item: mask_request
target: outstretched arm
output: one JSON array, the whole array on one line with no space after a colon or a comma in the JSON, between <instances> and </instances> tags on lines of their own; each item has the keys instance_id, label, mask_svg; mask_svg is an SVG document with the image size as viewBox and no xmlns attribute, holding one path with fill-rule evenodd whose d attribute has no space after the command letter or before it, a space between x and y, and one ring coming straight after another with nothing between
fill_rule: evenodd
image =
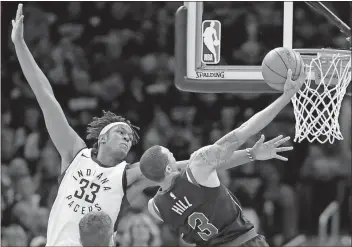
<instances>
[{"instance_id":1,"label":"outstretched arm","mask_svg":"<svg viewBox=\"0 0 352 247\"><path fill-rule=\"evenodd\" d=\"M285 138L281 135L269 141L264 143L264 135L263 135L252 148L232 152L225 160L220 160L221 151L217 145L213 145L207 146L195 153L193 158L191 158L190 169L196 181L201 185L213 187L215 183L219 181L216 170L228 169L234 167L256 160L280 159L287 162L287 158L277 154L277 152L289 151L293 149L293 147L278 147L282 144L290 139L289 136Z\"/></svg>"},{"instance_id":2,"label":"outstretched arm","mask_svg":"<svg viewBox=\"0 0 352 247\"><path fill-rule=\"evenodd\" d=\"M281 147L281 145L285 143L290 140L290 137L285 137L285 138L281 135L269 141L265 142L264 143L265 137L263 134L260 139L254 144L252 148L249 148L232 152L230 158L226 160L220 165L216 167L217 170L221 170L228 169L248 163L255 160L279 159L283 161L287 161L288 159L278 154L279 152L283 152L293 150L292 146ZM177 165L180 170L184 170L189 164L189 160L183 160L181 161L177 161Z\"/></svg>"},{"instance_id":3,"label":"outstretched arm","mask_svg":"<svg viewBox=\"0 0 352 247\"><path fill-rule=\"evenodd\" d=\"M256 142L254 146L245 150L239 150L232 153L231 157L215 168L218 170L222 170L227 169L245 164L255 160L266 160L276 158L287 162L287 158L277 154L278 152L282 152L292 150L293 148L292 146L288 147L279 147L284 143L288 141L291 137L285 137L285 138L281 135L269 141L264 142L264 135L262 135L260 139ZM141 171L139 166L139 162L133 164L126 170L127 174L128 185L127 194L127 199L130 200L132 199L148 187L158 186L158 183L152 181L145 178ZM182 161L178 161L177 164L180 170L184 170L188 165L190 160L184 160ZM203 167L204 169L204 162L201 162Z\"/></svg>"},{"instance_id":4,"label":"outstretched arm","mask_svg":"<svg viewBox=\"0 0 352 247\"><path fill-rule=\"evenodd\" d=\"M284 89L284 93L276 100L263 110L259 112L252 117L238 128L232 131L224 136L212 145L212 147L207 149L206 157L207 156L211 162L214 169L223 162L231 157L232 153L237 149L251 137L259 132L269 124L290 101L291 99L300 88L305 80L305 73L302 65L301 73L299 77L296 81L291 81L292 72L290 69L288 72L287 78Z\"/></svg>"},{"instance_id":5,"label":"outstretched arm","mask_svg":"<svg viewBox=\"0 0 352 247\"><path fill-rule=\"evenodd\" d=\"M54 144L61 156L62 160L61 173L65 170L78 151L86 146L84 142L72 128L70 127L62 109L55 97L51 86L48 80L35 61L26 44L23 37L23 25L22 4L19 4L15 20L12 21L13 28L11 36L13 42L15 46L16 53L21 67L25 77L34 93L42 111L44 116L46 126L50 136Z\"/></svg>"}]
</instances>

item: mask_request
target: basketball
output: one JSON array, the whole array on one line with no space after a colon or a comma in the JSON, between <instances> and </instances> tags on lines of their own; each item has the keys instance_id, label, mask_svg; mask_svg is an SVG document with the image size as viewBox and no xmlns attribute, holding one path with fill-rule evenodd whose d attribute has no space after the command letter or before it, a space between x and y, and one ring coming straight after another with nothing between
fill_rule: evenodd
<instances>
[{"instance_id":1,"label":"basketball","mask_svg":"<svg viewBox=\"0 0 352 247\"><path fill-rule=\"evenodd\" d=\"M214 46L218 46L220 43L220 41L218 40L214 40Z\"/></svg>"},{"instance_id":2,"label":"basketball","mask_svg":"<svg viewBox=\"0 0 352 247\"><path fill-rule=\"evenodd\" d=\"M280 47L272 50L267 54L263 60L262 65L262 74L266 83L271 87L276 90L283 91L285 82L286 82L288 69L292 69L292 80L297 80L300 74L302 66L304 65L303 61L299 53L287 48Z\"/></svg>"}]
</instances>

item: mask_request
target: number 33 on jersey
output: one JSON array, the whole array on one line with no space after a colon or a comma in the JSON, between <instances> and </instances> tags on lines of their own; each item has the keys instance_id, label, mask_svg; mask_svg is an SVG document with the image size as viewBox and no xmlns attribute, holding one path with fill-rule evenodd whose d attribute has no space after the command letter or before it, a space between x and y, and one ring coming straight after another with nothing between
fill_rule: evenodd
<instances>
[{"instance_id":1,"label":"number 33 on jersey","mask_svg":"<svg viewBox=\"0 0 352 247\"><path fill-rule=\"evenodd\" d=\"M122 197L124 193L122 189L121 181L125 166L125 163L120 164L116 167L103 167L92 159L88 149L85 152L81 153L79 157L76 157L73 163L69 166L61 183L64 188L65 186L65 203L70 211L83 215L92 211L109 210L109 202L112 198L109 196L118 196ZM117 189L121 189L119 193L113 191Z\"/></svg>"},{"instance_id":2,"label":"number 33 on jersey","mask_svg":"<svg viewBox=\"0 0 352 247\"><path fill-rule=\"evenodd\" d=\"M48 245L57 245L57 240L67 237L74 239L79 239L78 225L81 218L86 214L92 211L104 211L110 216L113 222L116 221L121 207L115 205L121 205L122 200L125 193L123 182L125 176L126 162L122 162L113 167L105 167L98 163L91 154L91 149L82 149L76 156L63 175L55 202L50 213L48 233L49 239ZM115 207L110 207L113 200Z\"/></svg>"}]
</instances>

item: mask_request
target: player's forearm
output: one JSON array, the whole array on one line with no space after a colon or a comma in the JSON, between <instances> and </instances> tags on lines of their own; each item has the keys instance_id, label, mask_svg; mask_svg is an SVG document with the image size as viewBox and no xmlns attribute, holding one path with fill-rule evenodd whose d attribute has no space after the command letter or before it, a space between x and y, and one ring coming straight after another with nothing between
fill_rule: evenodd
<instances>
[{"instance_id":1,"label":"player's forearm","mask_svg":"<svg viewBox=\"0 0 352 247\"><path fill-rule=\"evenodd\" d=\"M290 96L283 94L271 104L263 110L259 112L253 116L246 122L236 129L230 132L217 141L215 144L220 146L221 153L219 159L222 161L229 159L233 152L244 143L252 136L259 132L269 124L290 101Z\"/></svg>"},{"instance_id":2,"label":"player's forearm","mask_svg":"<svg viewBox=\"0 0 352 247\"><path fill-rule=\"evenodd\" d=\"M27 46L24 40L15 43L15 48L18 59L23 72L25 77L37 98L40 104L40 95L43 93L49 93L53 95L53 91L51 86L48 80L37 64Z\"/></svg>"},{"instance_id":3,"label":"player's forearm","mask_svg":"<svg viewBox=\"0 0 352 247\"><path fill-rule=\"evenodd\" d=\"M279 113L290 101L291 97L283 93L281 96L263 110L257 113L253 116L246 122L236 130L235 138L241 141L245 142L250 137L258 133L270 123L274 120L274 119ZM231 139L231 137L227 138L225 135L224 139Z\"/></svg>"},{"instance_id":4,"label":"player's forearm","mask_svg":"<svg viewBox=\"0 0 352 247\"><path fill-rule=\"evenodd\" d=\"M145 178L138 181L129 186L126 191L126 197L127 199L130 203L133 202L136 197L143 192L146 188L158 186L159 185L155 182Z\"/></svg>"},{"instance_id":5,"label":"player's forearm","mask_svg":"<svg viewBox=\"0 0 352 247\"><path fill-rule=\"evenodd\" d=\"M246 150L239 150L233 152L230 158L219 164L219 165L217 168L217 170L221 170L228 169L242 165L250 162L254 160L252 160L250 159L248 154ZM250 148L249 150L251 150ZM252 156L253 158L253 155Z\"/></svg>"}]
</instances>

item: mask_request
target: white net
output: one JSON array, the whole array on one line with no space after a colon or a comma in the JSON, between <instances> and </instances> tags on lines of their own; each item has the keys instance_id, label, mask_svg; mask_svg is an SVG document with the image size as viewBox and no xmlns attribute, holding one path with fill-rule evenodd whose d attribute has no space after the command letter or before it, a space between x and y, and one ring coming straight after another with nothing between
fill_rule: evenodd
<instances>
[{"instance_id":1,"label":"white net","mask_svg":"<svg viewBox=\"0 0 352 247\"><path fill-rule=\"evenodd\" d=\"M339 120L339 116L341 104L347 88L351 80L351 55L350 51L329 50L310 51L297 50L301 55L305 63L307 76L305 83L297 94L291 99L294 107L294 113L296 121L295 130L295 142L300 142L306 139L310 142L316 141L323 143L329 142L333 143L335 139L340 140L344 139L340 131Z\"/></svg>"}]
</instances>

